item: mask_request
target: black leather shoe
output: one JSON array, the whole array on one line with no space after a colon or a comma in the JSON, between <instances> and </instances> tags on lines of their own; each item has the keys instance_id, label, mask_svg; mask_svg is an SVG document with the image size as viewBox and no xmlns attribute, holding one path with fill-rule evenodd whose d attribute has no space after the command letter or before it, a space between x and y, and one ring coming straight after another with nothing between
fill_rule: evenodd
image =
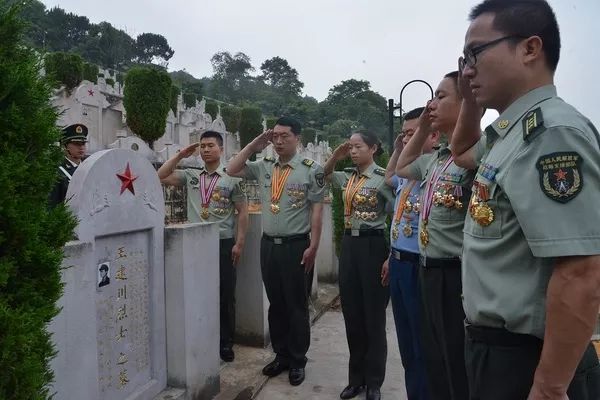
<instances>
[{"instance_id":1,"label":"black leather shoe","mask_svg":"<svg viewBox=\"0 0 600 400\"><path fill-rule=\"evenodd\" d=\"M280 361L276 360L274 360L274 361L268 364L263 368L262 373L265 375L270 377L274 377L278 375L289 368L289 366L281 363Z\"/></svg>"},{"instance_id":2,"label":"black leather shoe","mask_svg":"<svg viewBox=\"0 0 600 400\"><path fill-rule=\"evenodd\" d=\"M381 399L380 388L367 388L366 400L379 400Z\"/></svg>"},{"instance_id":3,"label":"black leather shoe","mask_svg":"<svg viewBox=\"0 0 600 400\"><path fill-rule=\"evenodd\" d=\"M300 385L305 379L305 368L291 368L289 372L289 381L291 385L296 386Z\"/></svg>"},{"instance_id":4,"label":"black leather shoe","mask_svg":"<svg viewBox=\"0 0 600 400\"><path fill-rule=\"evenodd\" d=\"M350 399L355 397L361 393L364 389L364 385L358 386L354 386L348 385L340 394L340 398L343 399Z\"/></svg>"},{"instance_id":5,"label":"black leather shoe","mask_svg":"<svg viewBox=\"0 0 600 400\"><path fill-rule=\"evenodd\" d=\"M230 347L224 347L220 349L220 357L223 361L227 362L231 362L235 359L235 355L233 349Z\"/></svg>"}]
</instances>

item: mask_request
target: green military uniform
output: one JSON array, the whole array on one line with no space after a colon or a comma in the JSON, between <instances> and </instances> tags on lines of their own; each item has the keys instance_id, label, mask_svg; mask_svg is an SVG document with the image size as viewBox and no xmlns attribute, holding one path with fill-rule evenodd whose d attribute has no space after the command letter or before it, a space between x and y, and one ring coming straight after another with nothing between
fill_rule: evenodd
<instances>
[{"instance_id":1,"label":"green military uniform","mask_svg":"<svg viewBox=\"0 0 600 400\"><path fill-rule=\"evenodd\" d=\"M476 161L480 164L475 181L469 215L466 220L463 259L464 306L468 322L467 363L475 379L473 390L483 398L526 398L540 354L545 325L546 290L557 257L595 255L600 254L600 215L597 204L600 193L600 137L591 122L557 96L553 84L530 91L511 105L486 130L486 137L477 146ZM597 398L600 392L580 397L572 384L568 398ZM589 348L582 364L597 365L597 359ZM502 352L506 341L522 349ZM491 369L501 375L503 379L485 375ZM497 390L497 397L488 397L487 391ZM600 385L598 375L590 381ZM482 351L486 352L486 361L482 362ZM522 366L520 371L512 370L513 366ZM489 339L491 335L496 336L492 344Z\"/></svg>"},{"instance_id":2,"label":"green military uniform","mask_svg":"<svg viewBox=\"0 0 600 400\"><path fill-rule=\"evenodd\" d=\"M268 314L270 336L277 361L292 368L304 368L307 360L306 356L310 343L310 330L308 306L308 289L312 281L313 273L306 274L301 263L304 252L310 245L310 221L312 204L322 202L324 197L324 177L322 167L312 160L303 158L297 154L286 164L282 163L275 159L268 157L258 161L247 162L244 172L246 179L257 179L259 186L262 205L262 221L263 237L261 243L261 266L263 281L270 304ZM271 197L274 173L276 167L290 171L278 202L273 202Z\"/></svg>"},{"instance_id":3,"label":"green military uniform","mask_svg":"<svg viewBox=\"0 0 600 400\"><path fill-rule=\"evenodd\" d=\"M55 206L65 201L68 188L73 175L79 165L72 161L66 156L58 170L58 180L50 194L49 199L50 206ZM63 129L62 132L61 144L65 145L72 142L77 143L87 143L88 128L82 124L73 124Z\"/></svg>"},{"instance_id":4,"label":"green military uniform","mask_svg":"<svg viewBox=\"0 0 600 400\"><path fill-rule=\"evenodd\" d=\"M183 170L178 170L174 172L181 183L186 185L187 189L188 222L214 222L219 224L220 250L220 349L232 348L235 331L235 302L236 270L232 263L232 249L235 243L235 204L246 203L246 198L242 188L242 179L227 175L225 167L221 164L211 175L205 168L190 168ZM213 190L208 208L208 215L202 215L202 200L200 186L200 180L205 179L207 189L212 177L217 177L216 185Z\"/></svg>"},{"instance_id":5,"label":"green military uniform","mask_svg":"<svg viewBox=\"0 0 600 400\"><path fill-rule=\"evenodd\" d=\"M343 171L334 171L332 177L332 184L336 187L342 188L344 202L347 202L346 193L357 185L361 178L365 178L362 186L351 198L352 206L350 217L346 219L345 234L343 238L339 264L339 281L341 302L350 354L349 367L349 385L354 386L366 385L370 388L381 388L385 375L387 352L386 329L386 309L389 299L389 289L381 285L381 268L389 253L389 248L384 236L387 213L391 213L395 198L392 190L385 182L385 170L373 163L360 174L356 168L347 168ZM353 186L348 188L350 180Z\"/></svg>"},{"instance_id":6,"label":"green military uniform","mask_svg":"<svg viewBox=\"0 0 600 400\"><path fill-rule=\"evenodd\" d=\"M409 166L411 178L421 180L421 205L419 227L419 247L421 255L420 259L419 280L424 311L421 315L423 354L428 375L430 393L431 399L445 399L460 400L468 398L468 389L464 358L464 312L462 306L461 266L460 257L462 251L463 229L474 172L457 166L450 158L452 153L448 147L443 147L433 153L422 155ZM431 183L435 183L430 189L431 205L426 225L423 220L427 213L427 190ZM426 232L427 241L420 240Z\"/></svg>"}]
</instances>

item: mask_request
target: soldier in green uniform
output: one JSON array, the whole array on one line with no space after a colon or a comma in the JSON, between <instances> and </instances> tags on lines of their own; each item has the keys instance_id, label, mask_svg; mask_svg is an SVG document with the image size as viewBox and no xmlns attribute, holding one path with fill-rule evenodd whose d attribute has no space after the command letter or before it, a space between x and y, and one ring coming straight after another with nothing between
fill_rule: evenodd
<instances>
[{"instance_id":1,"label":"soldier in green uniform","mask_svg":"<svg viewBox=\"0 0 600 400\"><path fill-rule=\"evenodd\" d=\"M160 167L158 174L163 184L179 186L187 185L187 198L188 222L214 222L219 223L220 251L220 356L223 361L229 362L234 360L233 344L235 329L235 307L236 267L244 246L248 222L248 209L245 195L241 188L241 179L230 177L227 173L221 159L223 148L223 139L219 132L207 131L201 134L200 141L183 149ZM175 170L179 161L192 155L199 148L205 166L199 169L193 168L182 170ZM235 221L237 215L237 230Z\"/></svg>"},{"instance_id":2,"label":"soldier in green uniform","mask_svg":"<svg viewBox=\"0 0 600 400\"><path fill-rule=\"evenodd\" d=\"M424 309L422 327L423 354L428 375L430 398L444 400L462 400L468 398L468 389L464 358L464 315L461 296L461 259L464 223L474 172L456 165L448 147L444 146L432 153L422 155L422 149L432 130L438 131L450 140L458 118L461 104L461 97L458 87L458 72L451 72L442 79L436 90L434 99L430 101L419 119L419 127L398 158L396 172L398 176L421 181L421 206L419 218L419 241L420 261L419 278Z\"/></svg>"},{"instance_id":3,"label":"soldier in green uniform","mask_svg":"<svg viewBox=\"0 0 600 400\"><path fill-rule=\"evenodd\" d=\"M52 207L66 200L66 195L69 184L75 171L85 156L88 128L82 124L72 124L62 130L63 136L60 143L64 146L65 158L59 168L59 179L51 193L49 201Z\"/></svg>"},{"instance_id":4,"label":"soldier in green uniform","mask_svg":"<svg viewBox=\"0 0 600 400\"><path fill-rule=\"evenodd\" d=\"M263 368L263 374L273 377L288 369L289 384L300 385L305 377L306 354L310 344L310 326L308 306L308 286L312 281L312 272L321 234L322 204L324 193L324 176L322 167L312 160L301 157L297 152L301 127L297 121L288 117L281 117L273 129L262 133L230 160L227 170L228 174L258 180L262 205L261 271L269 303L268 317L271 340L276 359ZM258 161L247 161L250 156L266 148L270 141L273 145L278 159L266 157Z\"/></svg>"},{"instance_id":5,"label":"soldier in green uniform","mask_svg":"<svg viewBox=\"0 0 600 400\"><path fill-rule=\"evenodd\" d=\"M590 340L600 307L600 215L597 204L600 194L600 139L594 125L573 107L558 97L553 81L560 54L560 35L553 9L543 0L487 0L475 7L470 14L471 23L465 38L464 55L459 61L463 76L461 85L464 95L460 120L451 146L458 163L469 168L478 166L465 227L463 266L464 305L467 321L466 360L472 399L491 400L600 399L600 367ZM485 130L486 136L480 138L480 107L495 109L501 115Z\"/></svg>"},{"instance_id":6,"label":"soldier in green uniform","mask_svg":"<svg viewBox=\"0 0 600 400\"><path fill-rule=\"evenodd\" d=\"M350 353L349 368L349 382L340 395L343 400L355 397L367 386L367 400L380 400L380 388L384 380L387 355L386 326L386 308L389 301L389 294L386 259L389 253L389 248L384 236L386 215L393 210L394 196L392 189L385 183L385 170L374 163L374 157L382 153L381 143L373 133L366 131L359 131L350 136L350 140L340 145L325 165L325 175L330 177L333 185L343 190L345 226L340 257L339 272L340 295ZM335 164L349 155L356 167L334 172Z\"/></svg>"}]
</instances>

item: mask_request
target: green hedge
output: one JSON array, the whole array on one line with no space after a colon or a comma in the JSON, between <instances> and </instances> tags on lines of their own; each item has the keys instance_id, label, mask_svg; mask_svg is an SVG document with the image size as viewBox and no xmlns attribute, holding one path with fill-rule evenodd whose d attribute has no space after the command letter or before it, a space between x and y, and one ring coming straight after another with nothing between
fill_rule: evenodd
<instances>
[{"instance_id":1,"label":"green hedge","mask_svg":"<svg viewBox=\"0 0 600 400\"><path fill-rule=\"evenodd\" d=\"M83 73L82 77L84 81L85 80L95 83L93 84L97 84L98 78L99 68L96 64L88 63L87 62L83 64Z\"/></svg>"},{"instance_id":2,"label":"green hedge","mask_svg":"<svg viewBox=\"0 0 600 400\"><path fill-rule=\"evenodd\" d=\"M197 98L195 94L194 93L184 92L183 95L183 101L187 109L188 108L192 108L196 106L196 102Z\"/></svg>"},{"instance_id":3,"label":"green hedge","mask_svg":"<svg viewBox=\"0 0 600 400\"><path fill-rule=\"evenodd\" d=\"M39 73L43 62L23 41L23 24L17 19L20 9L0 7L0 77L0 127L0 187L0 319L0 400L45 400L50 398L53 390L49 386L54 376L49 363L56 353L47 326L59 310L56 304L62 292L60 271L65 243L72 237L75 221L63 204L51 209L48 208L48 196L58 177L58 168L64 157L59 147L54 145L60 138L60 133L56 127L57 114L49 99L52 91L51 85Z\"/></svg>"},{"instance_id":4,"label":"green hedge","mask_svg":"<svg viewBox=\"0 0 600 400\"><path fill-rule=\"evenodd\" d=\"M178 98L181 92L180 88L176 85L172 85L171 89L170 98L170 107L174 114L177 116L178 106Z\"/></svg>"},{"instance_id":5,"label":"green hedge","mask_svg":"<svg viewBox=\"0 0 600 400\"><path fill-rule=\"evenodd\" d=\"M125 81L124 96L124 104L127 116L127 124L132 131L146 142L152 148L153 142L164 135L167 115L171 105L171 90L172 84L171 79L167 72L160 70L142 67L135 67L128 71Z\"/></svg>"},{"instance_id":6,"label":"green hedge","mask_svg":"<svg viewBox=\"0 0 600 400\"><path fill-rule=\"evenodd\" d=\"M227 131L233 133L238 132L240 127L241 117L241 109L238 107L230 105L221 105L221 115L225 124Z\"/></svg>"},{"instance_id":7,"label":"green hedge","mask_svg":"<svg viewBox=\"0 0 600 400\"><path fill-rule=\"evenodd\" d=\"M217 116L219 111L219 107L216 101L207 99L206 103L205 104L205 112L209 114L212 118L212 120L215 120Z\"/></svg>"},{"instance_id":8,"label":"green hedge","mask_svg":"<svg viewBox=\"0 0 600 400\"><path fill-rule=\"evenodd\" d=\"M273 129L276 124L278 117L267 117L265 120L267 129Z\"/></svg>"},{"instance_id":9,"label":"green hedge","mask_svg":"<svg viewBox=\"0 0 600 400\"><path fill-rule=\"evenodd\" d=\"M115 80L111 78L106 78L105 81L107 85L114 86L115 82Z\"/></svg>"},{"instance_id":10,"label":"green hedge","mask_svg":"<svg viewBox=\"0 0 600 400\"><path fill-rule=\"evenodd\" d=\"M241 118L239 130L241 148L243 148L259 135L263 130L262 120L263 120L261 109L254 106L247 106L241 109Z\"/></svg>"},{"instance_id":11,"label":"green hedge","mask_svg":"<svg viewBox=\"0 0 600 400\"><path fill-rule=\"evenodd\" d=\"M50 53L45 56L45 71L49 78L60 84L64 84L68 93L70 94L74 88L78 86L81 82L83 77L83 67L84 63L82 58L77 54L57 52L55 53Z\"/></svg>"}]
</instances>

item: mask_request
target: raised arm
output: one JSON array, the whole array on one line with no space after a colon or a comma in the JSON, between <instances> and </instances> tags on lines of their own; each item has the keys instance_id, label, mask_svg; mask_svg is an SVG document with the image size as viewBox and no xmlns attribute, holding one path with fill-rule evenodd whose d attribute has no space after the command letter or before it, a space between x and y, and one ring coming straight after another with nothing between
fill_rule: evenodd
<instances>
[{"instance_id":1,"label":"raised arm","mask_svg":"<svg viewBox=\"0 0 600 400\"><path fill-rule=\"evenodd\" d=\"M419 177L412 176L410 166L418 157L422 155L424 145L431 132L429 101L423 112L419 118L419 125L412 138L406 145L399 156L398 159L395 170L395 174L401 177L412 179L415 179Z\"/></svg>"},{"instance_id":2,"label":"raised arm","mask_svg":"<svg viewBox=\"0 0 600 400\"><path fill-rule=\"evenodd\" d=\"M177 165L182 159L189 157L195 152L199 145L199 143L195 143L188 146L181 150L172 157L167 161L158 169L157 173L161 183L167 185L180 186L184 183L179 178L174 172Z\"/></svg>"},{"instance_id":3,"label":"raised arm","mask_svg":"<svg viewBox=\"0 0 600 400\"><path fill-rule=\"evenodd\" d=\"M346 141L338 146L333 152L332 156L328 159L324 167L324 174L326 178L330 177L334 170L337 162L342 160L349 156L350 148L350 142Z\"/></svg>"},{"instance_id":4,"label":"raised arm","mask_svg":"<svg viewBox=\"0 0 600 400\"><path fill-rule=\"evenodd\" d=\"M398 135L395 140L394 145L394 150L387 164L385 174L385 183L389 186L393 188L394 186L393 182L393 178L395 175L395 170L399 156L403 149L403 140L402 135Z\"/></svg>"},{"instance_id":5,"label":"raised arm","mask_svg":"<svg viewBox=\"0 0 600 400\"><path fill-rule=\"evenodd\" d=\"M244 177L244 171L247 160L254 154L261 151L268 146L272 138L273 130L267 130L258 136L251 142L245 146L242 150L229 161L227 167L227 174L231 176L240 177Z\"/></svg>"}]
</instances>

